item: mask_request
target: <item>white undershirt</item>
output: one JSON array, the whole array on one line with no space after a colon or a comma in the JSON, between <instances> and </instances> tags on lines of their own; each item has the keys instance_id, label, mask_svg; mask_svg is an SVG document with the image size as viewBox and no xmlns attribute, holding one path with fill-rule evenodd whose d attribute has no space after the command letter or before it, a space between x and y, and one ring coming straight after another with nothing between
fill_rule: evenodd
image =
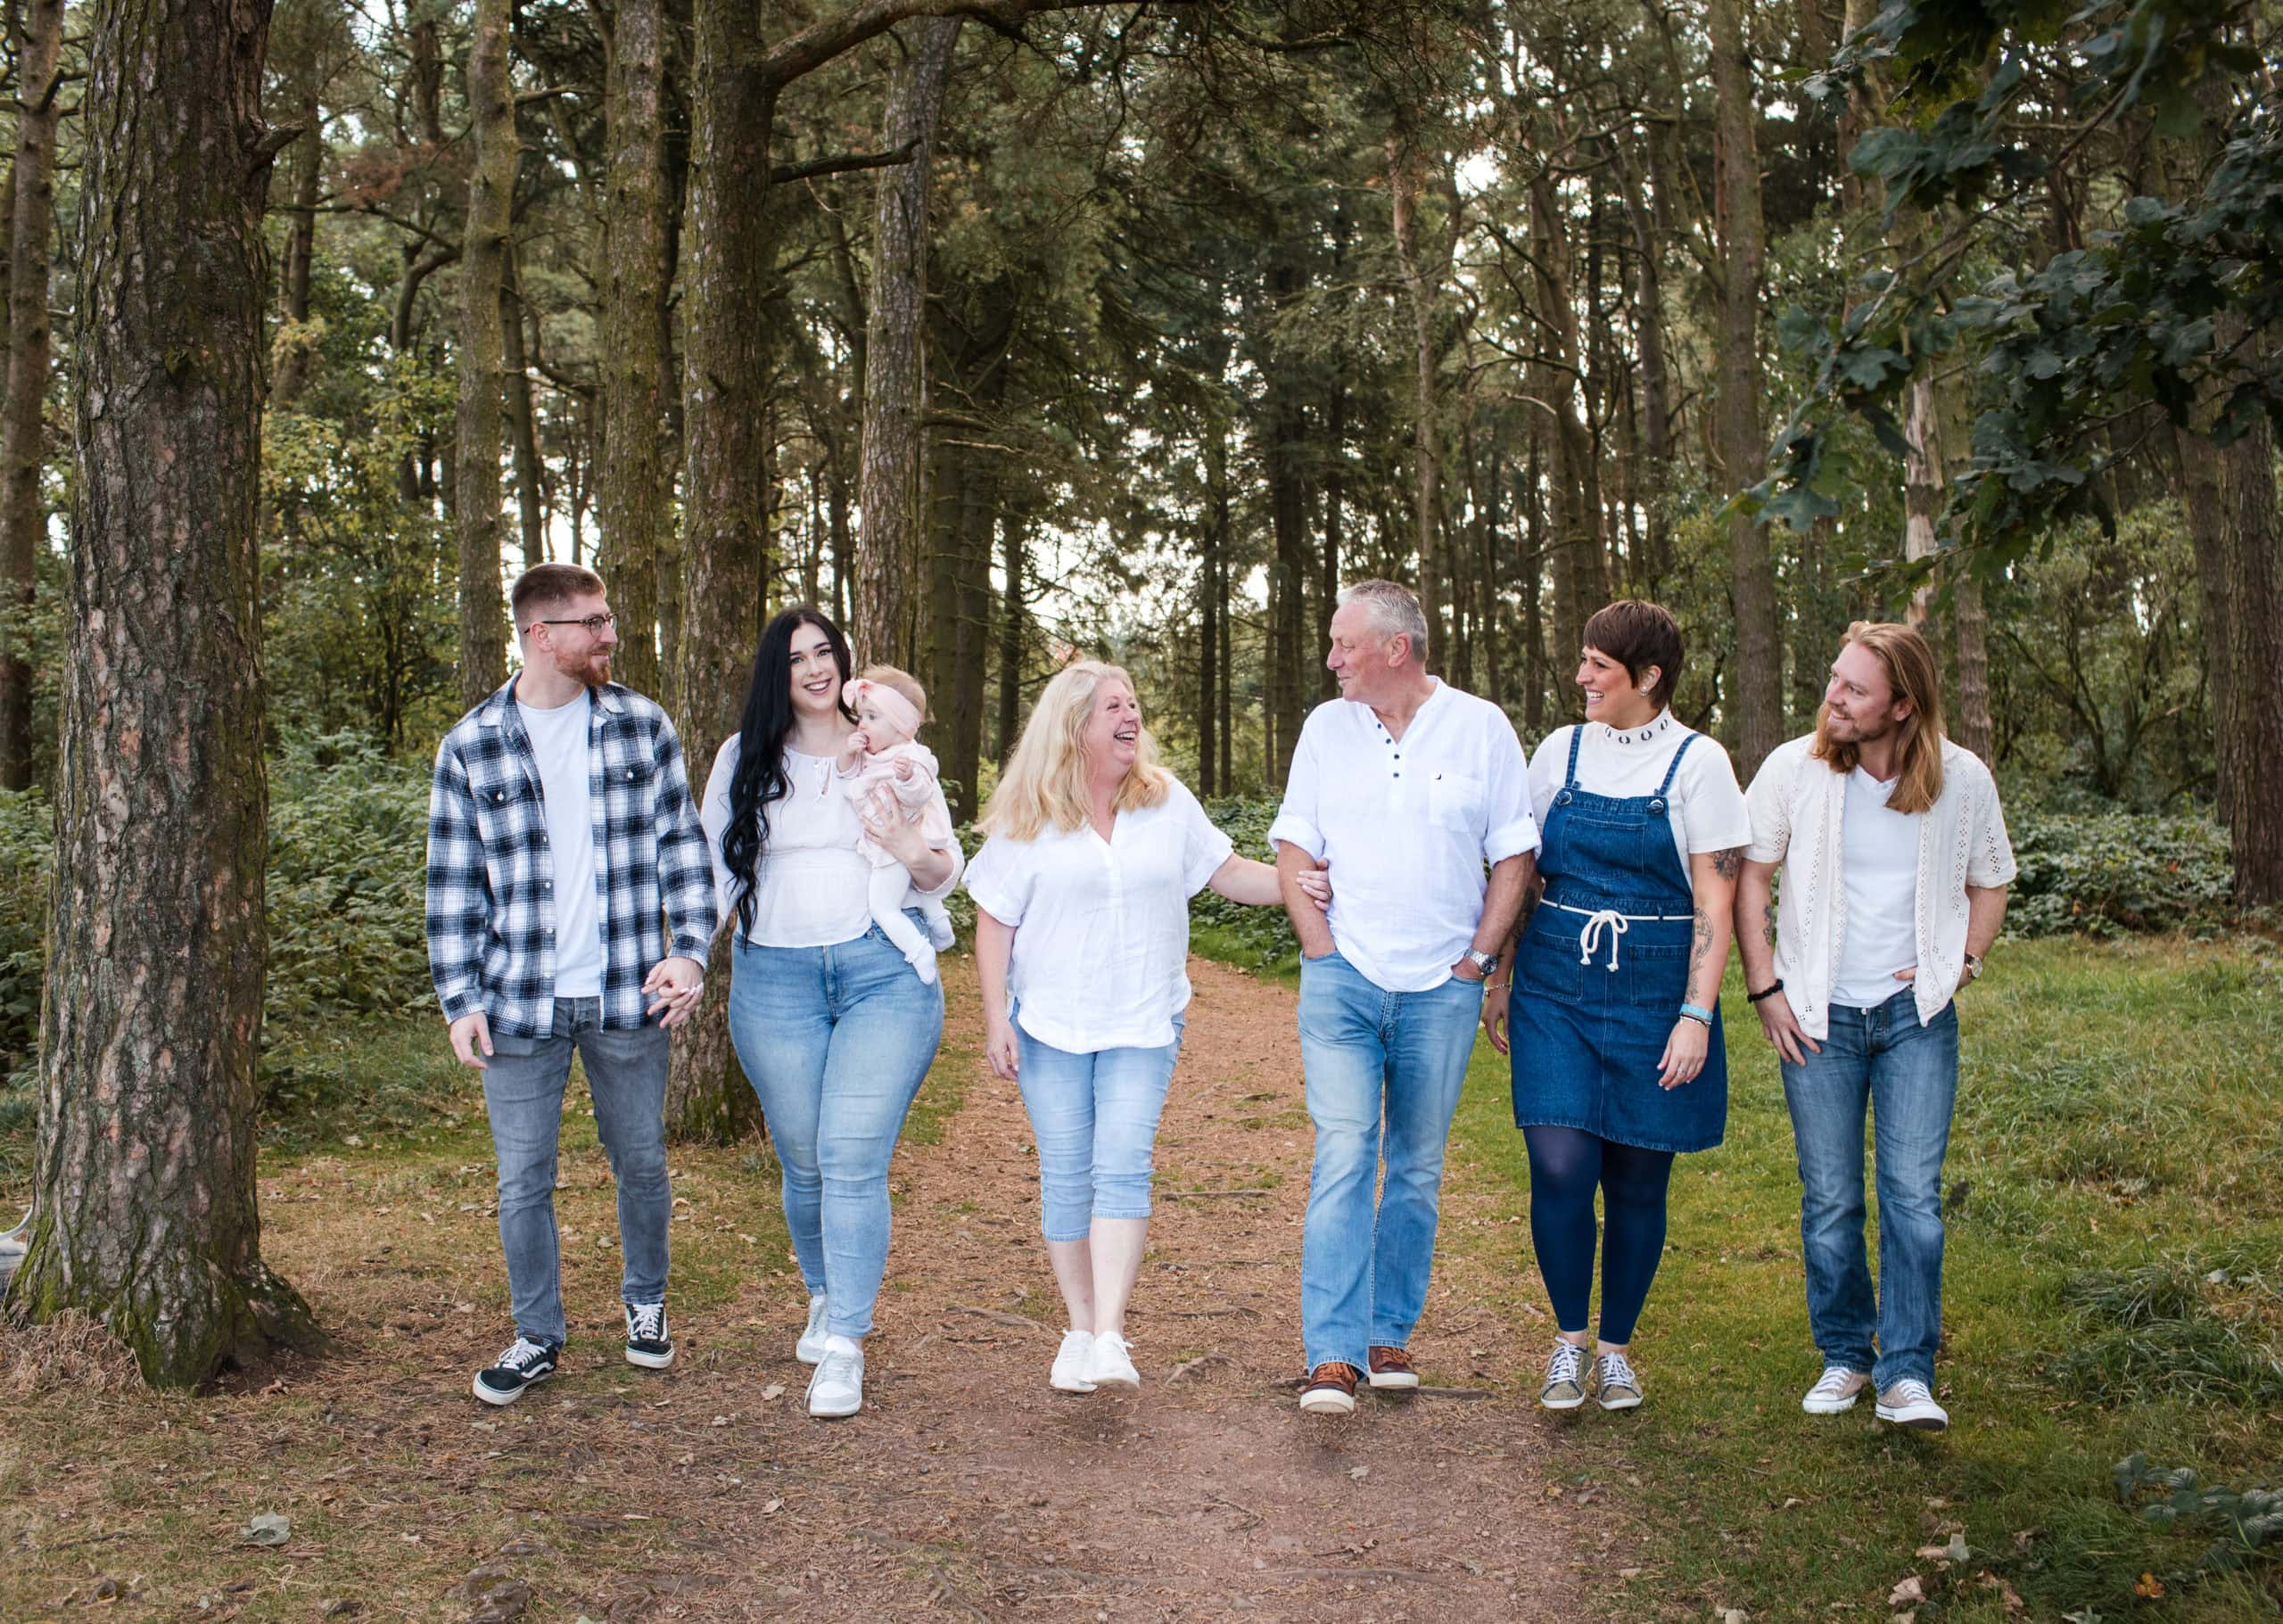
<instances>
[{"instance_id":1,"label":"white undershirt","mask_svg":"<svg viewBox=\"0 0 2283 1624\"><path fill-rule=\"evenodd\" d=\"M1910 985L1895 978L1895 971L1915 965L1917 870L1923 813L1903 814L1890 810L1886 802L1899 779L1882 783L1859 766L1848 774L1842 822L1842 874L1845 910L1845 926L1830 1000L1834 1005L1859 1009L1876 1008Z\"/></svg>"},{"instance_id":2,"label":"white undershirt","mask_svg":"<svg viewBox=\"0 0 2283 1624\"><path fill-rule=\"evenodd\" d=\"M1688 750L1672 783L1667 816L1683 874L1691 874L1690 855L1746 845L1751 837L1751 818L1730 758L1715 739L1707 737ZM1578 788L1617 799L1653 796L1662 784L1674 755L1689 733L1669 708L1639 728L1621 731L1597 721L1587 722L1578 763ZM1557 729L1538 746L1530 763L1529 782L1532 801L1544 819L1565 783L1573 725Z\"/></svg>"},{"instance_id":3,"label":"white undershirt","mask_svg":"<svg viewBox=\"0 0 2283 1624\"><path fill-rule=\"evenodd\" d=\"M568 704L542 711L517 700L516 706L540 771L554 887L555 916L555 970L553 996L558 1000L600 997L605 964L589 797L589 697L583 690Z\"/></svg>"}]
</instances>

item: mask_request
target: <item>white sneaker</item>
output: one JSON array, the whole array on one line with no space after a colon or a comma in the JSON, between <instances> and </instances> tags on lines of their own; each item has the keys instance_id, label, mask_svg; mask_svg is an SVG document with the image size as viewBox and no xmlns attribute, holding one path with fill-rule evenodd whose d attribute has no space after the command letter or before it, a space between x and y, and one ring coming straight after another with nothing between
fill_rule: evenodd
<instances>
[{"instance_id":1,"label":"white sneaker","mask_svg":"<svg viewBox=\"0 0 2283 1624\"><path fill-rule=\"evenodd\" d=\"M1113 1332L1100 1332L1092 1337L1084 1369L1084 1379L1092 1386L1138 1389L1141 1379L1130 1357L1130 1345L1122 1335Z\"/></svg>"},{"instance_id":2,"label":"white sneaker","mask_svg":"<svg viewBox=\"0 0 2283 1624\"><path fill-rule=\"evenodd\" d=\"M1817 1381L1803 1397L1801 1407L1806 1414L1822 1415L1842 1414L1854 1407L1860 1394L1871 1382L1868 1375L1842 1365L1827 1365Z\"/></svg>"},{"instance_id":3,"label":"white sneaker","mask_svg":"<svg viewBox=\"0 0 2283 1624\"><path fill-rule=\"evenodd\" d=\"M807 1408L812 1417L840 1418L858 1414L862 1405L863 1352L860 1344L850 1338L828 1336L820 1361L807 1388Z\"/></svg>"},{"instance_id":4,"label":"white sneaker","mask_svg":"<svg viewBox=\"0 0 2283 1624\"><path fill-rule=\"evenodd\" d=\"M1926 1384L1915 1379L1901 1379L1877 1395L1875 1413L1877 1419L1915 1430L1941 1430L1949 1425L1948 1413L1935 1402Z\"/></svg>"},{"instance_id":5,"label":"white sneaker","mask_svg":"<svg viewBox=\"0 0 2283 1624\"><path fill-rule=\"evenodd\" d=\"M828 1299L823 1294L810 1298L807 1326L796 1342L795 1356L797 1362L812 1365L820 1362L824 1355L827 1334L826 1331Z\"/></svg>"},{"instance_id":6,"label":"white sneaker","mask_svg":"<svg viewBox=\"0 0 2283 1624\"><path fill-rule=\"evenodd\" d=\"M1050 1379L1051 1387L1058 1390L1076 1393L1088 1393L1095 1390L1095 1383L1086 1378L1085 1372L1094 1339L1092 1331L1072 1329L1066 1331L1051 1368Z\"/></svg>"}]
</instances>

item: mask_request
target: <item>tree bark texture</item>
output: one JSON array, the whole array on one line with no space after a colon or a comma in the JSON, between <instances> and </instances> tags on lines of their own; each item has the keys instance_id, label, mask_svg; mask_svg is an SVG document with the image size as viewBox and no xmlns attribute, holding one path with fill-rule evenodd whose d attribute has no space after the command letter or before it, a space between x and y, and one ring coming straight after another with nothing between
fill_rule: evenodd
<instances>
[{"instance_id":1,"label":"tree bark texture","mask_svg":"<svg viewBox=\"0 0 2283 1624\"><path fill-rule=\"evenodd\" d=\"M922 513L923 425L927 397L925 359L928 194L935 136L960 18L938 16L918 25L915 44L890 95L884 120L886 150L911 152L908 161L882 170L877 186L861 460L856 658L910 664L914 618L911 597Z\"/></svg>"},{"instance_id":2,"label":"tree bark texture","mask_svg":"<svg viewBox=\"0 0 2283 1624\"><path fill-rule=\"evenodd\" d=\"M1003 770L1018 739L1021 723L1020 696L1026 598L1025 568L1026 515L1011 507L1001 516L1004 590L1000 622L997 763Z\"/></svg>"},{"instance_id":3,"label":"tree bark texture","mask_svg":"<svg viewBox=\"0 0 2283 1624\"><path fill-rule=\"evenodd\" d=\"M1751 77L1741 0L1710 0L1709 18L1716 107L1716 210L1720 227L1723 268L1719 317L1717 432L1726 482L1731 491L1751 486L1761 478L1766 450L1760 408L1764 381L1759 358L1758 325L1765 249ZM1752 517L1740 513L1729 517L1730 597L1736 624L1733 681L1735 764L1740 780L1746 783L1783 738L1782 672L1773 568L1766 530Z\"/></svg>"},{"instance_id":4,"label":"tree bark texture","mask_svg":"<svg viewBox=\"0 0 2283 1624\"><path fill-rule=\"evenodd\" d=\"M303 88L299 112L303 126L293 146L294 200L280 281L279 313L283 321L298 330L309 321L315 242L316 210L320 199L326 154L322 115L313 84ZM278 346L269 402L274 410L293 406L308 385L314 368L315 345L308 334L296 331Z\"/></svg>"},{"instance_id":5,"label":"tree bark texture","mask_svg":"<svg viewBox=\"0 0 2283 1624\"><path fill-rule=\"evenodd\" d=\"M501 300L512 224L512 200L518 152L508 61L510 0L476 0L466 70L474 155L462 249L455 519L457 539L460 691L463 705L472 707L505 681L506 662L501 540L504 358Z\"/></svg>"},{"instance_id":6,"label":"tree bark texture","mask_svg":"<svg viewBox=\"0 0 2283 1624\"><path fill-rule=\"evenodd\" d=\"M1443 620L1449 572L1443 553L1439 509L1439 416L1435 321L1440 286L1422 256L1418 217L1426 157L1406 136L1390 136L1388 148L1393 229L1399 266L1409 302L1413 340L1413 525L1420 603L1429 629L1429 661L1439 667L1447 661L1449 632Z\"/></svg>"},{"instance_id":7,"label":"tree bark texture","mask_svg":"<svg viewBox=\"0 0 2283 1624\"><path fill-rule=\"evenodd\" d=\"M102 1318L155 1385L191 1386L276 1342L307 1342L315 1331L301 1299L261 1263L255 1182L256 1068L264 970L265 785L257 523L266 271L261 218L271 162L259 110L268 7L259 0L97 0L92 9L78 280L74 307L78 482L60 758L31 1248L12 1290L37 1317L75 1307Z\"/></svg>"},{"instance_id":8,"label":"tree bark texture","mask_svg":"<svg viewBox=\"0 0 2283 1624\"><path fill-rule=\"evenodd\" d=\"M1585 621L1609 598L1608 563L1595 505L1588 497L1589 466L1593 459L1592 439L1578 413L1578 346L1567 220L1551 176L1541 171L1530 183L1533 280L1548 357L1533 367L1538 397L1552 416L1547 436L1548 538L1554 599L1554 634L1561 658L1573 657L1582 641ZM1558 709L1570 709L1567 693Z\"/></svg>"},{"instance_id":9,"label":"tree bark texture","mask_svg":"<svg viewBox=\"0 0 2283 1624\"><path fill-rule=\"evenodd\" d=\"M768 185L777 86L754 62L764 7L755 0L698 0L693 11L692 120L684 328L685 489L678 723L694 778L707 773L721 745L737 730L763 610L769 544L767 396L779 336L789 329L777 258L779 206ZM758 1120L757 1106L730 1050L726 1018L729 932L718 939L708 978L714 992L675 1041L666 1114L669 1132L682 1139L728 1142Z\"/></svg>"},{"instance_id":10,"label":"tree bark texture","mask_svg":"<svg viewBox=\"0 0 2283 1624\"><path fill-rule=\"evenodd\" d=\"M63 23L63 0L22 0L19 36L17 139L10 226L8 335L4 406L0 408L0 788L23 789L31 784L33 672L24 651L22 621L34 601L36 556L45 528L40 486L45 459L45 405L50 373L49 273L54 209L53 178L58 113L58 68Z\"/></svg>"},{"instance_id":11,"label":"tree bark texture","mask_svg":"<svg viewBox=\"0 0 2283 1624\"><path fill-rule=\"evenodd\" d=\"M548 504L545 477L537 443L537 418L523 327L529 311L522 297L519 257L510 252L499 309L503 345L503 380L506 385L505 404L516 487L519 549L523 567L543 561L548 556L546 539Z\"/></svg>"},{"instance_id":12,"label":"tree bark texture","mask_svg":"<svg viewBox=\"0 0 2283 1624\"><path fill-rule=\"evenodd\" d=\"M672 474L667 449L668 330L659 315L667 284L668 188L665 176L664 85L668 45L663 0L620 0L614 13L606 87L606 239L599 356L604 433L598 469L598 516L603 535L598 559L619 620L621 640L616 664L621 680L640 693L661 695L657 576L660 556L672 550Z\"/></svg>"}]
</instances>

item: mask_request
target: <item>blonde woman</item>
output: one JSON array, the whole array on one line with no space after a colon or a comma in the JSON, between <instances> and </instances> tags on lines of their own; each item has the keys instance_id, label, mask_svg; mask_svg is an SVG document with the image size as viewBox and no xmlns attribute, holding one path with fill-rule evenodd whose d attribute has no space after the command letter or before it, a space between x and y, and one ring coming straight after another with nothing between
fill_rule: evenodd
<instances>
[{"instance_id":1,"label":"blonde woman","mask_svg":"<svg viewBox=\"0 0 2283 1624\"><path fill-rule=\"evenodd\" d=\"M1194 796L1158 763L1129 677L1117 665L1081 660L1047 683L980 825L988 838L967 872L967 887L977 906L976 951L985 1011L987 1059L995 1076L1019 1084L1041 1162L1042 1231L1069 1323L1051 1371L1051 1386L1070 1393L1140 1384L1123 1330L1150 1215L1151 1151L1191 992L1186 975L1190 897L1207 886L1237 903L1268 906L1281 903L1274 869L1232 854L1232 841L1208 820ZM1329 883L1313 873L1306 882L1322 902Z\"/></svg>"}]
</instances>

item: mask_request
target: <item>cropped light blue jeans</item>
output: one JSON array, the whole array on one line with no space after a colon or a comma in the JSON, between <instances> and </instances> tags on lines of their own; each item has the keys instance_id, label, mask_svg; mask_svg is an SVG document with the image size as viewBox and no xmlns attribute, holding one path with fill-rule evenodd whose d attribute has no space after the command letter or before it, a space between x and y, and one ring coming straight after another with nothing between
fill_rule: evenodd
<instances>
[{"instance_id":1,"label":"cropped light blue jeans","mask_svg":"<svg viewBox=\"0 0 2283 1624\"><path fill-rule=\"evenodd\" d=\"M1471 1055L1483 997L1482 983L1455 978L1424 993L1390 993L1370 981L1336 952L1303 963L1298 1018L1308 1109L1315 1129L1315 1158L1303 1238L1302 1319L1307 1368L1335 1360L1367 1369L1369 1346L1405 1347L1424 1304L1431 1271L1446 1143Z\"/></svg>"},{"instance_id":2,"label":"cropped light blue jeans","mask_svg":"<svg viewBox=\"0 0 2283 1624\"><path fill-rule=\"evenodd\" d=\"M944 1014L941 983L923 984L878 925L860 937L826 948L775 948L738 940L734 947L729 1013L732 1043L760 1102L782 1171L782 1208L808 1293L828 1298L827 1333L857 1339L869 1334L889 1249L892 1223L887 1174L902 1125L939 1047Z\"/></svg>"},{"instance_id":3,"label":"cropped light blue jeans","mask_svg":"<svg viewBox=\"0 0 2283 1624\"><path fill-rule=\"evenodd\" d=\"M1044 1240L1058 1242L1087 1239L1094 1218L1134 1219L1150 1217L1154 1139L1179 1050L1183 1018L1176 1014L1174 1041L1158 1047L1117 1047L1080 1054L1060 1050L1033 1036L1017 1022L1019 1086L1038 1150L1042 1196L1041 1225Z\"/></svg>"},{"instance_id":4,"label":"cropped light blue jeans","mask_svg":"<svg viewBox=\"0 0 2283 1624\"><path fill-rule=\"evenodd\" d=\"M1906 1377L1933 1385L1940 1336L1944 1230L1939 1191L1957 1085L1957 1021L1954 1004L1921 1027L1913 993L1908 987L1875 1009L1831 1008L1828 1035L1802 1065L1781 1062L1803 1191L1801 1225L1810 1331L1826 1363L1870 1373L1880 1390ZM1875 1299L1866 1245L1865 1117L1867 1104L1872 1114L1875 1187L1879 1208L1879 1272Z\"/></svg>"}]
</instances>

